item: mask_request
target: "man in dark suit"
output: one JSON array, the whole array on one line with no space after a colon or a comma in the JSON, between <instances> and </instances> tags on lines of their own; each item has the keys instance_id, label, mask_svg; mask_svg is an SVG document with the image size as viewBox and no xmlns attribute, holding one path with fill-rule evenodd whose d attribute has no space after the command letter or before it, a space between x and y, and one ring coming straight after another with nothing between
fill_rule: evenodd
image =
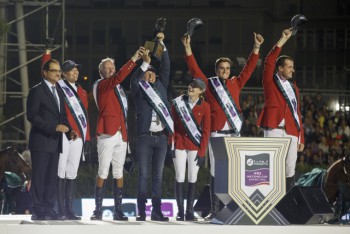
<instances>
[{"instance_id":1,"label":"man in dark suit","mask_svg":"<svg viewBox=\"0 0 350 234\"><path fill-rule=\"evenodd\" d=\"M152 208L151 220L160 221L168 221L168 217L164 217L161 211L162 174L167 150L168 133L173 133L173 123L170 114L169 104L167 100L167 88L169 83L170 63L168 52L165 48L162 58L158 75L156 78L156 70L150 64L151 58L147 56L148 52L142 56L144 61L140 68L134 74L131 81L131 91L135 105L137 122L137 145L136 154L138 158L139 169L138 182L138 191L137 200L139 215L136 219L138 221L145 221L146 218L145 207L147 200L147 182L149 174L149 169L152 165ZM158 33L157 36L160 42L163 43L164 33Z\"/></svg>"},{"instance_id":2,"label":"man in dark suit","mask_svg":"<svg viewBox=\"0 0 350 234\"><path fill-rule=\"evenodd\" d=\"M43 80L32 88L29 93L27 99L27 118L32 127L30 132L29 141L29 147L32 159L32 187L31 191L33 204L32 220L61 220L66 218L61 216L53 209L56 199L57 176L59 155L62 151L62 141L63 133L67 134L68 139L75 139L77 136L76 132L72 131L66 116L62 91L56 86L56 82L60 79L61 74L60 65L57 60L49 59L42 67L42 72Z\"/></svg>"}]
</instances>

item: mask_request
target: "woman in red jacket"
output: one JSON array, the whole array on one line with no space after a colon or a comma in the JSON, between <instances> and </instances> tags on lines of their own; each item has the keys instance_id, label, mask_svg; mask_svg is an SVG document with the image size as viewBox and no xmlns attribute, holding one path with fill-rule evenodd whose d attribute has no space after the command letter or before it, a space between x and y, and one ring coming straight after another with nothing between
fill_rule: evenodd
<instances>
[{"instance_id":1,"label":"woman in red jacket","mask_svg":"<svg viewBox=\"0 0 350 234\"><path fill-rule=\"evenodd\" d=\"M194 199L195 185L199 168L204 164L204 160L209 138L210 130L210 108L208 103L202 99L202 95L206 88L205 84L201 79L195 78L188 87L187 95L182 95L173 100L172 105L172 111L174 119L174 125L175 133L174 135L175 149L173 162L175 167L175 177L176 181L175 192L178 209L177 220L183 222L185 218L188 221L197 221L197 219L194 215L193 205ZM188 177L187 200L186 215L184 215L184 208L183 185L185 180L186 166L186 161L188 165Z\"/></svg>"}]
</instances>

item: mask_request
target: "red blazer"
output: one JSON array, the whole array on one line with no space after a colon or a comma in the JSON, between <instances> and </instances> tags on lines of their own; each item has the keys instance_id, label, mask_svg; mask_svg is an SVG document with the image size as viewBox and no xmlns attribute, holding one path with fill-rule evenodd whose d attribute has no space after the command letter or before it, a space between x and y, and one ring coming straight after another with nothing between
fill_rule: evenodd
<instances>
[{"instance_id":1,"label":"red blazer","mask_svg":"<svg viewBox=\"0 0 350 234\"><path fill-rule=\"evenodd\" d=\"M77 132L78 136L78 137L82 138L79 128L66 102L64 102L68 121L74 131ZM87 114L88 111L88 99L87 92L79 85L77 85L77 92L79 97L82 102L82 103L85 108ZM41 65L44 65L44 63L51 59L51 54L44 53L42 56L41 63ZM90 129L88 117L87 115L87 126L86 139L83 140L88 141L92 140L91 139L90 134Z\"/></svg>"},{"instance_id":2,"label":"red blazer","mask_svg":"<svg viewBox=\"0 0 350 234\"><path fill-rule=\"evenodd\" d=\"M291 112L283 95L278 88L278 87L274 80L273 75L275 68L275 62L277 58L280 53L281 49L280 47L274 46L266 58L264 67L263 76L263 82L262 80L264 91L265 103L257 121L257 126L268 128L276 128L281 121L285 118L285 124L286 132L290 135L300 138L300 142L304 144L304 130L302 125L300 109L300 97L299 90L294 81L293 83L296 92L296 96L298 100L298 114L300 126L300 131L298 131L296 123L294 121L292 112Z\"/></svg>"},{"instance_id":3,"label":"red blazer","mask_svg":"<svg viewBox=\"0 0 350 234\"><path fill-rule=\"evenodd\" d=\"M115 86L119 84L126 78L136 65L132 60L129 60L116 74L115 76L110 78L101 80L98 84L97 91L97 97L99 113L96 134L103 134L114 135L120 129L121 129L124 142L127 141L127 136L126 121L124 118L123 111L114 90Z\"/></svg>"},{"instance_id":4,"label":"red blazer","mask_svg":"<svg viewBox=\"0 0 350 234\"><path fill-rule=\"evenodd\" d=\"M44 53L42 56L41 62L41 66L43 66L45 62L46 62L51 59L51 54Z\"/></svg>"},{"instance_id":5,"label":"red blazer","mask_svg":"<svg viewBox=\"0 0 350 234\"><path fill-rule=\"evenodd\" d=\"M175 148L181 150L198 150L198 156L204 157L207 147L210 135L210 107L208 103L204 100L200 100L193 108L192 110L195 120L202 130L202 135L200 145L198 148L188 136L187 132L180 118L180 117L176 111L174 106L172 104L172 113L174 121L174 132Z\"/></svg>"},{"instance_id":6,"label":"red blazer","mask_svg":"<svg viewBox=\"0 0 350 234\"><path fill-rule=\"evenodd\" d=\"M227 118L223 110L220 105L217 101L213 93L212 89L208 86L208 82L207 78L203 73L199 67L193 55L193 54L189 56L185 56L185 59L188 65L189 70L193 78L200 78L206 83L207 87L205 93L206 99L210 105L211 115L211 131L217 131L222 130L227 120ZM240 90L241 91L245 84L249 79L256 66L259 57L260 56L252 53L249 57L245 66L241 72L238 77L234 76L227 80L226 83L227 88L231 95L240 113L241 113L241 109L239 101Z\"/></svg>"},{"instance_id":7,"label":"red blazer","mask_svg":"<svg viewBox=\"0 0 350 234\"><path fill-rule=\"evenodd\" d=\"M79 128L66 102L65 103L65 108L67 116L67 118L73 130L77 132L78 136L82 138ZM77 92L79 97L82 102L82 103L85 108L87 114L88 112L88 96L86 91L79 85L77 85ZM85 141L89 141L91 140L90 135L90 130L89 121L87 117L87 128L86 137Z\"/></svg>"}]
</instances>

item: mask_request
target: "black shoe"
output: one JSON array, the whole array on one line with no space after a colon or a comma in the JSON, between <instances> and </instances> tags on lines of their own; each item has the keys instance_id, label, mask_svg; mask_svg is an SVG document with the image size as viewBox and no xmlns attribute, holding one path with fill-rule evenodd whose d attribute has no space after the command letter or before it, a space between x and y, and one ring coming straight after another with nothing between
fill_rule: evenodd
<instances>
[{"instance_id":1,"label":"black shoe","mask_svg":"<svg viewBox=\"0 0 350 234\"><path fill-rule=\"evenodd\" d=\"M67 220L67 217L64 215L59 213L54 210L50 210L46 215L46 216L50 217L50 220Z\"/></svg>"},{"instance_id":2,"label":"black shoe","mask_svg":"<svg viewBox=\"0 0 350 234\"><path fill-rule=\"evenodd\" d=\"M136 217L136 221L146 221L146 215L140 215Z\"/></svg>"},{"instance_id":3,"label":"black shoe","mask_svg":"<svg viewBox=\"0 0 350 234\"><path fill-rule=\"evenodd\" d=\"M128 219L128 217L124 215L122 211L120 210L116 211L113 213L113 220L123 221L127 221Z\"/></svg>"},{"instance_id":4,"label":"black shoe","mask_svg":"<svg viewBox=\"0 0 350 234\"><path fill-rule=\"evenodd\" d=\"M191 213L186 213L185 218L186 221L198 221L198 218L193 215L195 214Z\"/></svg>"},{"instance_id":5,"label":"black shoe","mask_svg":"<svg viewBox=\"0 0 350 234\"><path fill-rule=\"evenodd\" d=\"M32 213L31 220L35 221L39 221L50 220L50 217L43 215L35 214L37 213Z\"/></svg>"},{"instance_id":6,"label":"black shoe","mask_svg":"<svg viewBox=\"0 0 350 234\"><path fill-rule=\"evenodd\" d=\"M151 220L156 221L169 221L169 218L168 217L164 217L162 213L160 212L152 212L151 215Z\"/></svg>"},{"instance_id":7,"label":"black shoe","mask_svg":"<svg viewBox=\"0 0 350 234\"><path fill-rule=\"evenodd\" d=\"M102 212L100 211L94 211L92 217L91 215L90 220L102 220Z\"/></svg>"},{"instance_id":8,"label":"black shoe","mask_svg":"<svg viewBox=\"0 0 350 234\"><path fill-rule=\"evenodd\" d=\"M80 217L76 215L72 212L67 212L66 215L67 219L70 220L81 220L81 217Z\"/></svg>"},{"instance_id":9,"label":"black shoe","mask_svg":"<svg viewBox=\"0 0 350 234\"><path fill-rule=\"evenodd\" d=\"M176 218L176 221L184 221L184 216L182 212L181 215L178 211Z\"/></svg>"}]
</instances>

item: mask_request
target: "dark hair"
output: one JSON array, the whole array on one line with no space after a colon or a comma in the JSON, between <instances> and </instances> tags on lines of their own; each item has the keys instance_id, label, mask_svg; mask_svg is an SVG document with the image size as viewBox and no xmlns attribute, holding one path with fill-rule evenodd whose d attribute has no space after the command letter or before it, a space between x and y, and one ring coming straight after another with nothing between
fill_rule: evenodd
<instances>
[{"instance_id":1,"label":"dark hair","mask_svg":"<svg viewBox=\"0 0 350 234\"><path fill-rule=\"evenodd\" d=\"M292 57L291 59L291 57L286 55L283 55L279 57L276 59L276 68L277 70L279 66L283 66L282 67L285 65L285 61L288 60L294 61Z\"/></svg>"},{"instance_id":2,"label":"dark hair","mask_svg":"<svg viewBox=\"0 0 350 234\"><path fill-rule=\"evenodd\" d=\"M219 64L223 62L228 62L230 65L231 67L233 64L233 63L231 59L227 57L221 57L217 59L215 63L215 69L217 70Z\"/></svg>"},{"instance_id":3,"label":"dark hair","mask_svg":"<svg viewBox=\"0 0 350 234\"><path fill-rule=\"evenodd\" d=\"M59 64L59 62L57 60L53 59L49 59L49 60L45 62L42 66L42 70L44 71L48 71L50 68L50 64L53 63Z\"/></svg>"}]
</instances>

